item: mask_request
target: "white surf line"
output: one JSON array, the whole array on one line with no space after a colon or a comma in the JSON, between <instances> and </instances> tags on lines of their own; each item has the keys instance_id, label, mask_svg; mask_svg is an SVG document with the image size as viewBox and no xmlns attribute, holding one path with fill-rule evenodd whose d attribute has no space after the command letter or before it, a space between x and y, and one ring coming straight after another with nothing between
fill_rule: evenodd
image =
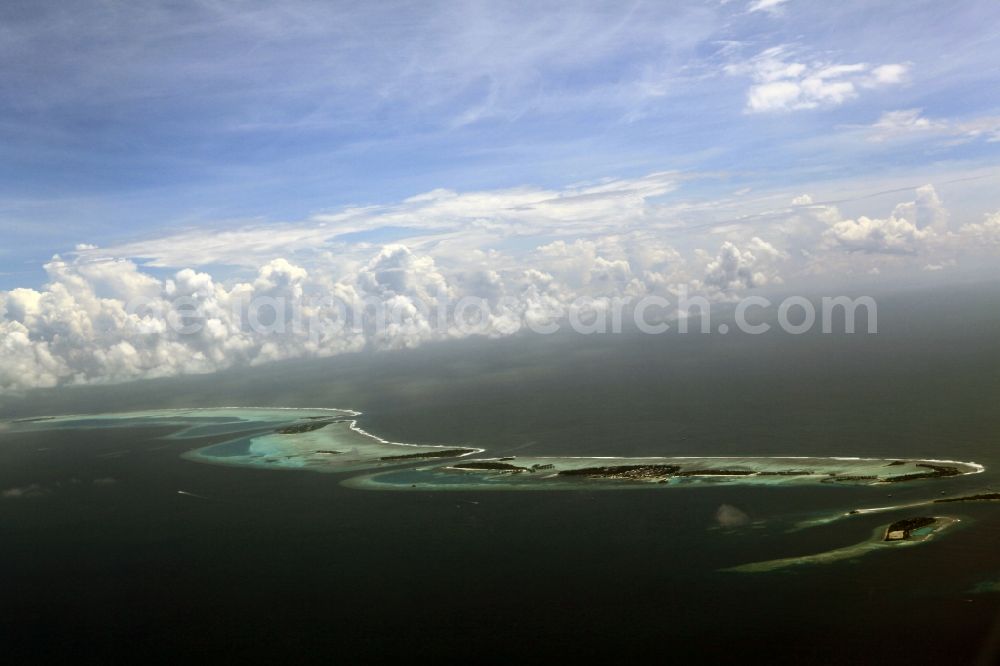
<instances>
[{"instance_id":1,"label":"white surf line","mask_svg":"<svg viewBox=\"0 0 1000 666\"><path fill-rule=\"evenodd\" d=\"M908 503L879 507L875 507L855 509L850 512L843 514L844 516L861 515L886 512L896 510L919 507L936 503L935 498L930 500L924 500Z\"/></svg>"},{"instance_id":2,"label":"white surf line","mask_svg":"<svg viewBox=\"0 0 1000 666\"><path fill-rule=\"evenodd\" d=\"M965 465L976 468L976 473L984 471L985 467L981 464L969 461L943 460L919 458L881 457L810 456L776 455L765 456L751 455L701 456L680 455L666 456L584 456L540 455L525 456L531 458L618 460L736 460L742 459L755 460L826 460L849 461L888 461L946 463Z\"/></svg>"},{"instance_id":3,"label":"white surf line","mask_svg":"<svg viewBox=\"0 0 1000 666\"><path fill-rule=\"evenodd\" d=\"M206 500L212 499L203 495L182 490L177 490L177 494L196 498Z\"/></svg>"},{"instance_id":4,"label":"white surf line","mask_svg":"<svg viewBox=\"0 0 1000 666\"><path fill-rule=\"evenodd\" d=\"M347 418L360 416L364 413L353 409L330 407L277 407L255 406L221 406L214 407L171 408L156 410L135 410L128 412L116 412L85 415L77 414L59 416L37 417L42 418L58 419L62 421L71 420L78 418L91 418L101 416L123 416L131 414L141 415L145 414L149 418L159 418L182 417L186 413L190 413L231 410L236 411L270 411L307 412L312 411L329 412L333 415L342 415ZM361 428L356 419L348 421L349 428L359 434L370 438L382 444L420 448L452 449L456 448L469 449L469 452L455 457L462 457L484 453L487 449L462 445L428 444L418 444L388 441ZM254 422L252 418L241 419L241 421L250 423Z\"/></svg>"},{"instance_id":5,"label":"white surf line","mask_svg":"<svg viewBox=\"0 0 1000 666\"><path fill-rule=\"evenodd\" d=\"M579 456L539 455L524 456L529 460L543 459L572 460L623 461L627 462L642 461L712 460L747 461L778 460L847 461L855 462L896 461L912 463L934 463L958 465L972 469L953 476L962 476L982 473L986 469L984 465L975 462L965 461L918 458L891 458L816 456L744 456L738 455L724 456ZM516 459L516 456L497 456L481 459L485 461L497 461L505 457L512 457ZM872 485L880 485L892 483L891 481L875 481Z\"/></svg>"},{"instance_id":6,"label":"white surf line","mask_svg":"<svg viewBox=\"0 0 1000 666\"><path fill-rule=\"evenodd\" d=\"M936 497L936 498L920 500L912 502L884 506L853 509L847 512L827 515L823 517L806 520L796 523L790 532L830 523L860 515L869 515L935 505L953 503L945 501L950 497Z\"/></svg>"},{"instance_id":7,"label":"white surf line","mask_svg":"<svg viewBox=\"0 0 1000 666\"><path fill-rule=\"evenodd\" d=\"M786 532L796 532L801 530L828 524L861 515L868 515L927 506L934 504L935 500L921 500L913 502L887 506L852 509L851 511L826 515L822 517L805 520L797 522Z\"/></svg>"},{"instance_id":8,"label":"white surf line","mask_svg":"<svg viewBox=\"0 0 1000 666\"><path fill-rule=\"evenodd\" d=\"M769 456L739 455L715 456L633 456L629 457L613 456L552 456L538 455L531 458L589 459L598 460L626 460L645 459L652 460L687 459L722 460L745 459L770 460L786 459L791 460L886 461L921 462L962 465L972 467L974 471L965 472L960 475L980 473L985 471L985 466L977 462L924 458L881 457L819 456L773 455ZM362 416L363 412L348 408L324 407L237 406L173 408L90 414L59 415L30 417L34 419L57 419L64 420L80 417L87 418L116 415L162 413L166 415L171 413L222 410L298 411L314 411L339 412L348 417ZM469 448L478 453L484 453L486 449L468 446L453 446L437 444L415 444L388 441L364 430L357 425L357 420L350 420L349 427L358 433L372 438L381 443L399 446L443 448ZM252 418L244 420L252 423ZM162 418L157 416L150 418Z\"/></svg>"},{"instance_id":9,"label":"white surf line","mask_svg":"<svg viewBox=\"0 0 1000 666\"><path fill-rule=\"evenodd\" d=\"M347 422L351 430L370 438L382 444L422 448L456 449L456 448L469 449L469 452L455 457L463 457L475 454L484 453L486 449L462 445L428 444L418 444L388 441L361 428L356 418ZM363 412L350 409L325 407L217 407L215 408L197 408L195 409L216 410L227 409L240 410L311 411L328 411L341 413L347 417L357 417L363 415ZM196 411L194 409L182 411Z\"/></svg>"},{"instance_id":10,"label":"white surf line","mask_svg":"<svg viewBox=\"0 0 1000 666\"><path fill-rule=\"evenodd\" d=\"M326 407L269 407L253 406L249 407L233 406L221 406L217 407L186 407L155 409L137 409L121 412L105 412L85 414L85 413L46 415L21 419L11 419L0 421L5 424L27 424L42 423L50 421L62 422L106 416L111 417L129 417L129 415L149 415L148 418L166 418L172 415L179 416L188 412L197 412L229 410L291 411L312 411L339 412L349 417L354 416L359 416L363 413L350 409ZM246 421L252 421L252 419L242 419Z\"/></svg>"},{"instance_id":11,"label":"white surf line","mask_svg":"<svg viewBox=\"0 0 1000 666\"><path fill-rule=\"evenodd\" d=\"M454 457L464 457L476 454L484 453L486 449L460 445L455 446L439 444L417 444L389 441L379 437L363 429L357 425L358 420L351 420L349 423L349 428L357 433L375 440L381 444L419 448L458 449L468 449L469 452ZM354 415L360 416L361 412L356 412Z\"/></svg>"}]
</instances>

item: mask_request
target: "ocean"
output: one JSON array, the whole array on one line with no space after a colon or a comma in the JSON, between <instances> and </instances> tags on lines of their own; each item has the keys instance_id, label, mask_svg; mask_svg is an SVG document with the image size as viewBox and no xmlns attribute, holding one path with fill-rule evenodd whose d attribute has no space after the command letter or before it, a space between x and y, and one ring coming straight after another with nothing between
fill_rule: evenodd
<instances>
[{"instance_id":1,"label":"ocean","mask_svg":"<svg viewBox=\"0 0 1000 666\"><path fill-rule=\"evenodd\" d=\"M724 485L665 491L383 492L345 488L339 475L203 465L180 458L186 450L224 439L170 440L170 428L1 431L0 440L0 644L8 661L103 659L107 661L217 659L222 661L313 660L355 663L387 658L512 660L656 658L680 663L764 659L769 663L994 663L1000 643L1000 574L1000 504L964 504L946 509L963 522L925 545L880 551L852 560L756 573L721 571L740 564L821 552L863 541L878 527L914 511L860 516L803 530L793 529L800 520L848 509L1000 487L1000 290L988 286L880 297L878 335L557 335L449 342L414 349L289 362L204 376L38 392L0 404L0 418L213 406L338 407L358 410L364 430L393 441L485 448L490 456L580 456L763 455L908 457L973 461L987 466L983 474L886 486L755 487ZM746 525L721 526L716 515L724 504L747 515Z\"/></svg>"}]
</instances>

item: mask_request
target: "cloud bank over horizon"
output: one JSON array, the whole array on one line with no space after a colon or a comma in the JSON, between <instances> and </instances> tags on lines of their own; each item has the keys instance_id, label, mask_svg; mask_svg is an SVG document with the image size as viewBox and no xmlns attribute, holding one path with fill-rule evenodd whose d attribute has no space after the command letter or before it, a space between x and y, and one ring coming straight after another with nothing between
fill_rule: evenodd
<instances>
[{"instance_id":1,"label":"cloud bank over horizon","mask_svg":"<svg viewBox=\"0 0 1000 666\"><path fill-rule=\"evenodd\" d=\"M21 288L0 292L0 394L68 384L109 383L218 370L294 358L323 357L368 349L399 349L475 335L497 337L544 329L571 316L586 319L608 311L614 299L625 303L653 295L675 302L681 292L719 303L731 302L767 287L793 290L817 278L939 272L978 260L987 266L1000 255L1000 210L971 223L953 220L933 185L922 185L881 215L846 217L838 207L803 194L787 200L785 205L697 229L677 222L697 206L674 197L686 179L677 173L655 173L635 180L613 180L555 190L529 188L463 193L438 189L395 204L320 214L303 222L235 228L224 233L199 230L108 248L83 245L46 263L47 284L41 289ZM373 307L390 314L383 325L372 324Z\"/></svg>"},{"instance_id":2,"label":"cloud bank over horizon","mask_svg":"<svg viewBox=\"0 0 1000 666\"><path fill-rule=\"evenodd\" d=\"M616 301L692 294L718 305L765 293L881 288L995 278L1000 234L1000 69L1000 9L990 0L822 3L797 0L705 0L526 4L477 0L359 3L309 1L157 0L142 3L41 1L0 4L0 146L0 394L63 385L128 381L369 349L395 349L474 335L505 336L607 311ZM472 299L482 325L472 330L457 315ZM387 325L372 325L371 310L394 313Z\"/></svg>"}]
</instances>

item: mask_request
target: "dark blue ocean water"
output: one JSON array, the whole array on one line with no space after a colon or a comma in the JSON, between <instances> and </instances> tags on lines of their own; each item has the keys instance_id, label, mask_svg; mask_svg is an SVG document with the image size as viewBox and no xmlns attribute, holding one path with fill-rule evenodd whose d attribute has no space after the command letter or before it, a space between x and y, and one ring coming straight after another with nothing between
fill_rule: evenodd
<instances>
[{"instance_id":1,"label":"dark blue ocean water","mask_svg":"<svg viewBox=\"0 0 1000 666\"><path fill-rule=\"evenodd\" d=\"M834 564L752 575L718 571L745 562L813 553L865 540L877 526L909 514L860 517L801 532L788 532L793 522L809 515L1000 485L1000 311L993 295L947 296L930 309L925 296L881 303L879 336L521 338L434 346L410 352L357 356L118 387L40 393L2 406L5 416L219 405L327 406L359 409L362 428L394 441L482 446L492 455L845 455L947 458L985 463L990 471L974 479L942 479L900 487L702 488L677 491L476 493L371 492L343 488L336 475L229 468L181 460L182 451L211 441L164 440L170 429L64 430L0 435L0 489L28 489L25 496L0 499L0 644L11 663L35 659L80 660L93 654L118 661L196 659L243 661L308 658L347 664L387 657L517 660L648 657L677 662L765 659L771 663L971 663L988 658L998 639L1000 595L969 592L981 581L1000 579L1000 505L964 505L947 511L965 518L960 528L928 544ZM722 503L741 508L756 524L722 530L714 518Z\"/></svg>"}]
</instances>

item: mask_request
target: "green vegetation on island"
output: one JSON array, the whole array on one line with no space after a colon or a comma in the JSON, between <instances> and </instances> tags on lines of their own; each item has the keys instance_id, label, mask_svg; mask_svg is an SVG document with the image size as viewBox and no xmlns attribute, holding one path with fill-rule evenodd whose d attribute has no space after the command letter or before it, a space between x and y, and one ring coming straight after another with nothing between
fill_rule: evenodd
<instances>
[{"instance_id":1,"label":"green vegetation on island","mask_svg":"<svg viewBox=\"0 0 1000 666\"><path fill-rule=\"evenodd\" d=\"M891 483L931 478L957 476L963 474L958 468L951 466L947 466L928 463L916 463L917 467L926 468L932 470L929 472L920 472L883 478L879 480Z\"/></svg>"},{"instance_id":2,"label":"green vegetation on island","mask_svg":"<svg viewBox=\"0 0 1000 666\"><path fill-rule=\"evenodd\" d=\"M984 493L966 496L934 499L934 503L966 502L983 501L993 501L1000 500L1000 493L994 492L989 493Z\"/></svg>"},{"instance_id":3,"label":"green vegetation on island","mask_svg":"<svg viewBox=\"0 0 1000 666\"><path fill-rule=\"evenodd\" d=\"M562 470L557 473L562 476L583 476L587 478L616 479L627 479L631 480L642 479L656 479L674 475L682 469L679 465L665 464L649 464L647 465L624 465L592 467Z\"/></svg>"},{"instance_id":4,"label":"green vegetation on island","mask_svg":"<svg viewBox=\"0 0 1000 666\"><path fill-rule=\"evenodd\" d=\"M455 448L436 451L429 451L398 455L382 456L379 460L386 461L398 461L414 459L441 458L464 456L478 451L478 449Z\"/></svg>"},{"instance_id":5,"label":"green vegetation on island","mask_svg":"<svg viewBox=\"0 0 1000 666\"><path fill-rule=\"evenodd\" d=\"M933 525L937 522L937 519L932 517L916 517L896 521L886 527L883 539L885 541L897 541L911 538L914 531Z\"/></svg>"},{"instance_id":6,"label":"green vegetation on island","mask_svg":"<svg viewBox=\"0 0 1000 666\"><path fill-rule=\"evenodd\" d=\"M289 435L302 434L319 430L333 423L340 422L340 420L329 419L331 420L315 420L308 422L296 424L275 430L275 434Z\"/></svg>"},{"instance_id":7,"label":"green vegetation on island","mask_svg":"<svg viewBox=\"0 0 1000 666\"><path fill-rule=\"evenodd\" d=\"M517 473L531 471L529 468L516 466L508 463L491 461L484 461L480 462L459 463L452 467L456 469L479 471L489 471L512 472Z\"/></svg>"}]
</instances>

